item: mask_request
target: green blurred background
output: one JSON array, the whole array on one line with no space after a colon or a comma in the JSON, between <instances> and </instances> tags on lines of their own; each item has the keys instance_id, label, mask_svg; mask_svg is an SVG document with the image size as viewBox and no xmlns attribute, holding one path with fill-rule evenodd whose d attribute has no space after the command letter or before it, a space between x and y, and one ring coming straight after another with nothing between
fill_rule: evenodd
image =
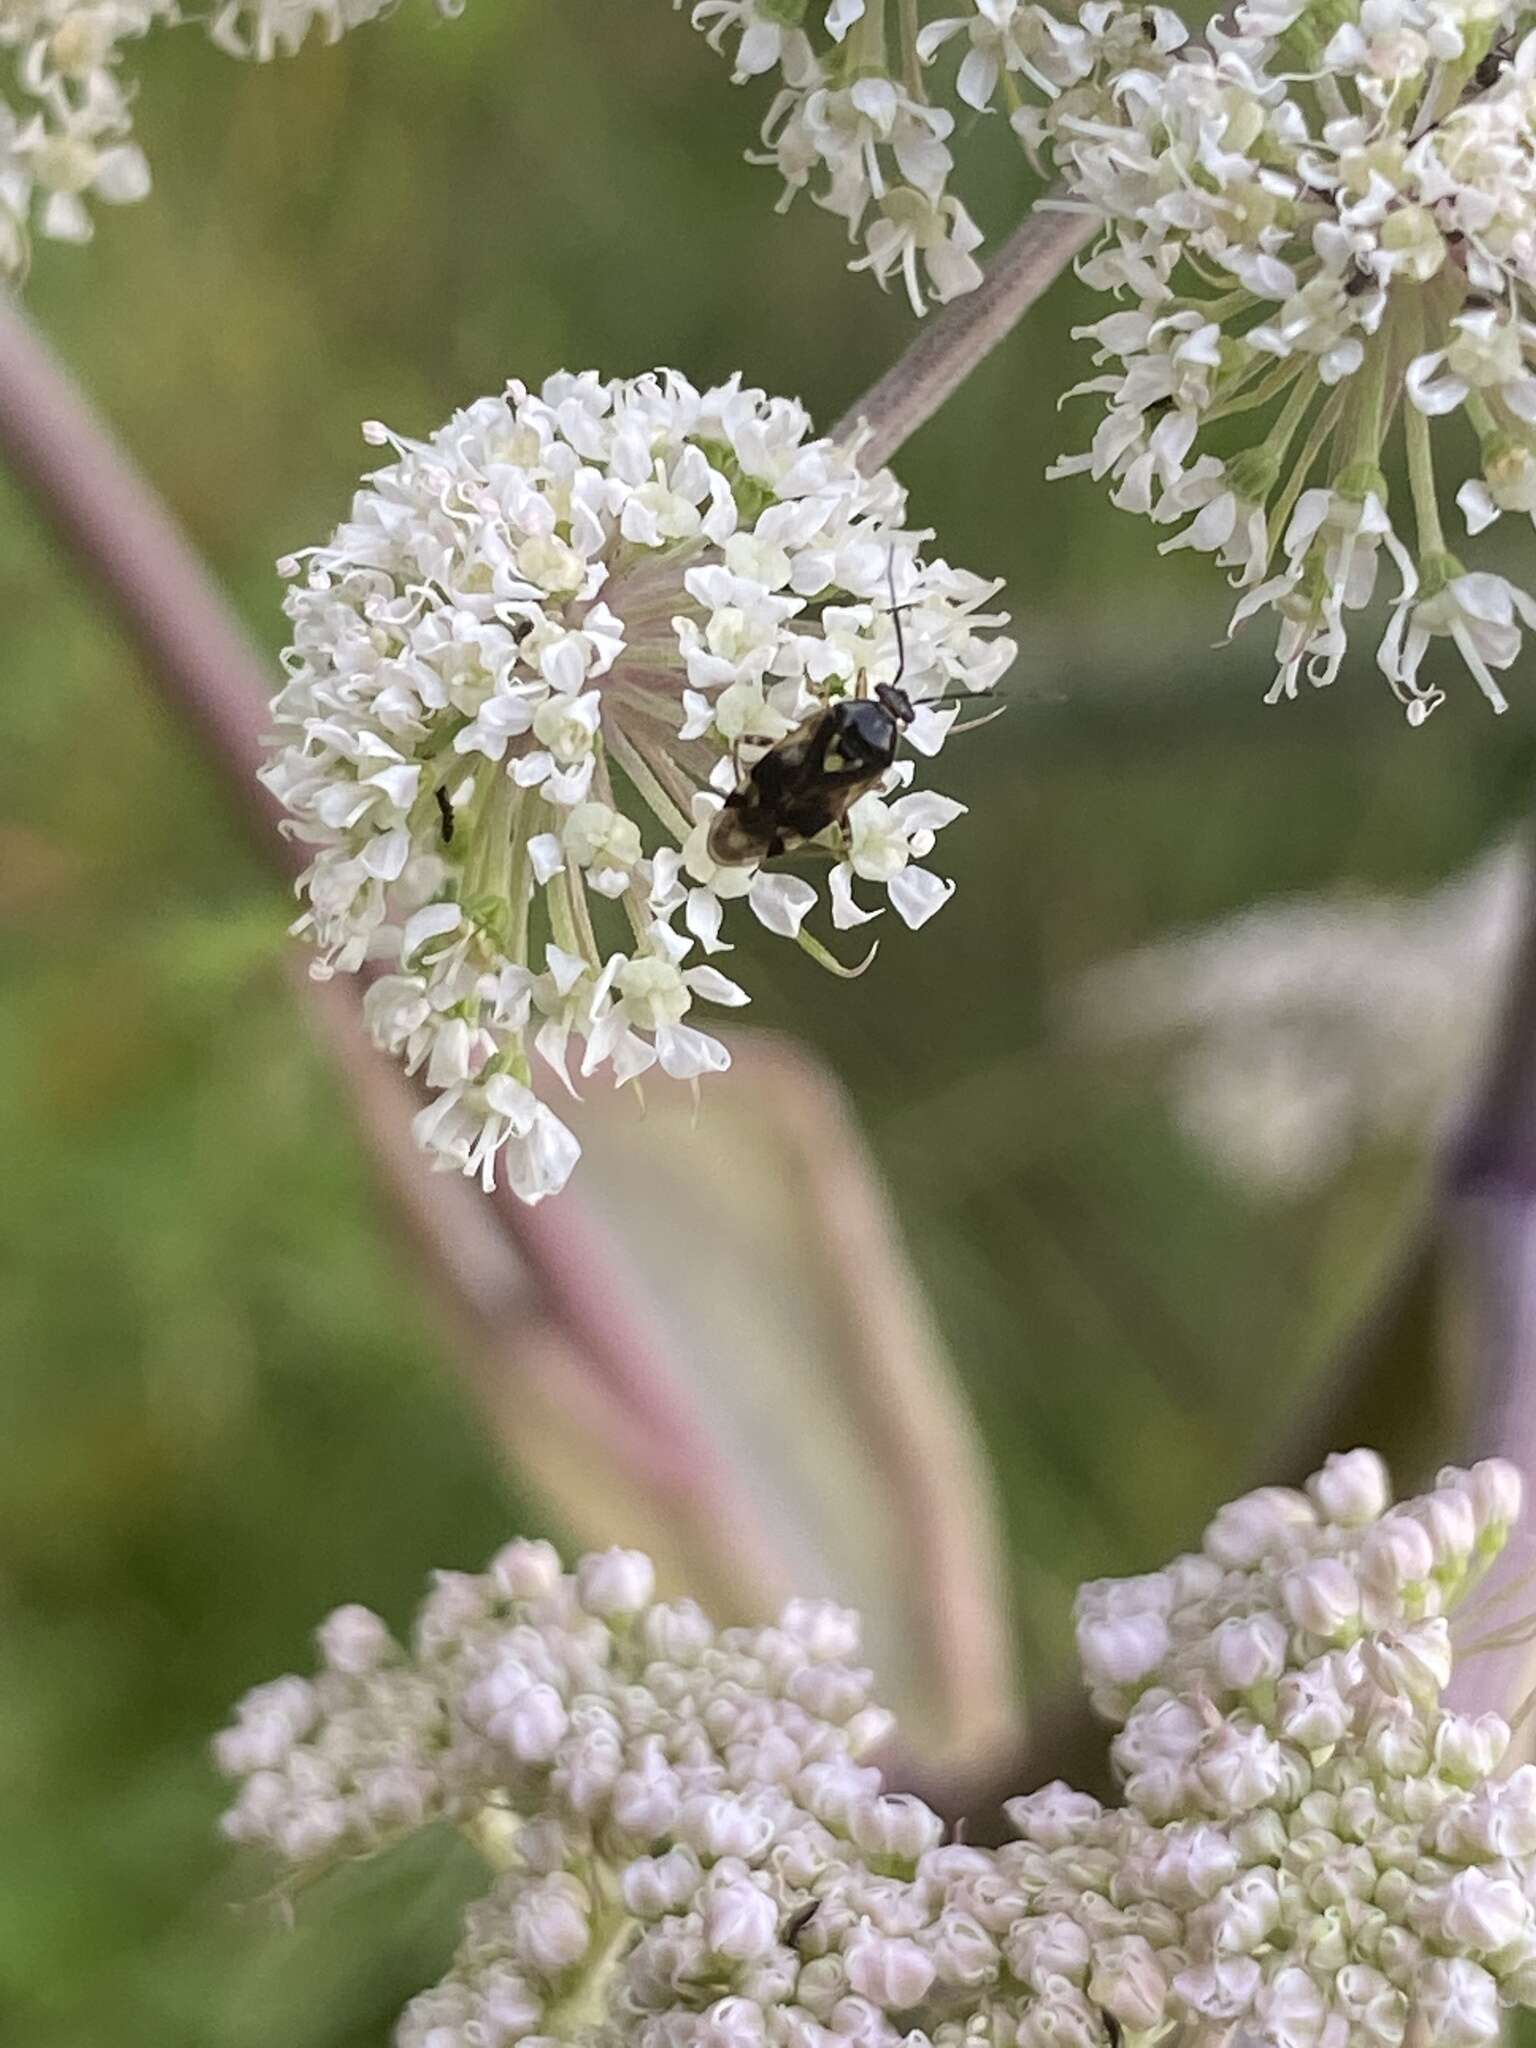
<instances>
[{"instance_id":1,"label":"green blurred background","mask_svg":"<svg viewBox=\"0 0 1536 2048\"><path fill-rule=\"evenodd\" d=\"M11 738L0 759L0 1148L0 1331L0 2039L46 2048L381 2044L404 1998L443 1967L469 1864L432 1846L331 1882L290 1933L245 1894L212 1830L220 1802L204 1743L242 1688L305 1658L307 1629L334 1602L361 1597L401 1620L432 1564L472 1564L528 1519L446 1362L285 965L286 904L191 746L30 507L0 477L0 605ZM1356 882L1413 892L1458 868L1521 814L1534 751L1529 703L1495 722L1467 679L1426 731L1409 733L1362 647L1334 691L1268 710L1265 633L1217 651L1225 592L1202 559L1157 560L1153 535L1084 482L1045 486L1044 464L1090 429L1054 399L1083 366L1067 330L1090 313L1072 286L1061 289L905 453L899 466L951 559L1006 575L1022 648L1006 719L946 756L944 783L973 808L942 849L961 893L928 931L893 936L867 979L845 986L772 941L745 962L759 1021L802 1036L852 1089L996 1460L1019 1618L1019 1664L1035 1685L1064 1670L1070 1588L1084 1574L1144 1567L1192 1536L1212 1502L1258 1477L1369 1297L1411 1213L1424 1161L1402 1151L1360 1157L1314 1201L1261 1205L1216 1178L1179 1136L1148 1064L1108 1059L1061 1026L1060 998L1080 969L1132 945L1271 896ZM150 202L102 217L92 250L41 247L28 301L275 653L282 636L272 558L330 528L364 463L363 418L419 433L510 375L676 364L701 381L738 369L833 420L910 337L907 307L844 271L839 226L805 202L776 219L774 177L741 161L762 106L660 0L478 0L456 24L411 0L390 20L266 70L230 63L190 30L142 49L139 128L157 177ZM973 122L962 186L994 241L1030 191L1005 129Z\"/></svg>"}]
</instances>

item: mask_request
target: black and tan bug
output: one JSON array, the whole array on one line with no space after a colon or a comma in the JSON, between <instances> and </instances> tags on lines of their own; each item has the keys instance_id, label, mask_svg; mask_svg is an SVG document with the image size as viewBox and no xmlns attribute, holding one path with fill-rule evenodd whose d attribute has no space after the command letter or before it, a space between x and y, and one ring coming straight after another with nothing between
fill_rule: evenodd
<instances>
[{"instance_id":1,"label":"black and tan bug","mask_svg":"<svg viewBox=\"0 0 1536 2048\"><path fill-rule=\"evenodd\" d=\"M893 560L890 570L893 620L898 654L896 677L868 691L835 699L818 709L756 760L711 822L707 838L709 857L721 866L740 866L795 851L842 821L858 798L878 787L896 760L900 740L917 713L901 683L907 661L900 606L896 601ZM924 701L935 706L952 700L943 697Z\"/></svg>"},{"instance_id":2,"label":"black and tan bug","mask_svg":"<svg viewBox=\"0 0 1536 2048\"><path fill-rule=\"evenodd\" d=\"M900 737L915 715L910 699L897 683L880 683L870 696L841 697L817 711L755 762L712 821L707 842L710 858L722 866L742 865L793 851L844 819L854 801L877 786L895 761Z\"/></svg>"}]
</instances>

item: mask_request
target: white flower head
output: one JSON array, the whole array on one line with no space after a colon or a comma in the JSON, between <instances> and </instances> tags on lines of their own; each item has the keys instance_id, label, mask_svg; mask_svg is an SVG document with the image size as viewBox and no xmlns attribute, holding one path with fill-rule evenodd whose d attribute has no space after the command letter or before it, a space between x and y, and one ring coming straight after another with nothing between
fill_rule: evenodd
<instances>
[{"instance_id":1,"label":"white flower head","mask_svg":"<svg viewBox=\"0 0 1536 2048\"><path fill-rule=\"evenodd\" d=\"M768 929L796 938L819 895L811 880L762 867L775 845L764 835L723 865L711 826L773 748L845 699L894 687L916 744L935 753L951 717L930 701L989 689L1013 652L985 607L997 586L922 556L890 473L862 476L852 451L812 438L802 409L732 382L703 392L670 371L627 381L563 375L472 404L425 443L367 430L394 458L370 478L330 542L291 564L289 677L276 701L277 749L263 776L312 854L299 926L320 949L315 971L376 972L366 1007L373 1035L439 1094L417 1120L417 1138L440 1162L537 1199L564 1184L578 1148L536 1090L535 1056L566 1088L604 1068L620 1083L653 1068L689 1082L729 1064L725 1046L699 1023L699 1005L740 1006L747 993L701 956L722 951L726 911L742 901ZM822 834L835 926L875 914L854 903L853 884L880 889L914 929L942 905L953 888L920 863L961 806L926 789L894 794L911 770L895 763Z\"/></svg>"},{"instance_id":2,"label":"white flower head","mask_svg":"<svg viewBox=\"0 0 1536 2048\"><path fill-rule=\"evenodd\" d=\"M0 288L17 283L26 274L33 232L47 239L84 244L95 234L90 202L119 206L143 199L150 189L150 165L133 136L134 82L125 75L127 47L158 30L201 19L211 39L233 55L261 60L295 51L316 26L329 41L384 12L390 0L223 0L207 14L188 12L174 0L7 0L0 8ZM437 0L444 12L454 11L452 0Z\"/></svg>"},{"instance_id":3,"label":"white flower head","mask_svg":"<svg viewBox=\"0 0 1536 2048\"><path fill-rule=\"evenodd\" d=\"M1301 1495L1269 1488L1214 1518L1214 1548L1138 1578L1085 1587L1078 1615L1094 1697L1114 1721L1122 1800L1108 1807L1057 1782L1006 1805L1015 1838L994 1849L946 1839L940 1818L860 1759L868 1735L889 1732L859 1664L856 1620L827 1602L791 1601L774 1626L716 1628L690 1602L658 1603L648 1561L621 1549L584 1558L566 1575L546 1544L512 1543L481 1574L439 1573L403 1649L363 1609L342 1608L322 1628L323 1670L256 1688L215 1746L216 1762L239 1786L225 1831L306 1875L446 1818L478 1844L493 1872L444 1981L411 2002L396 2036L408 2048L485 2048L485 2043L598 2038L619 2048L823 2048L834 2038L873 2048L953 2048L999 2038L1030 2048L1103 2048L1107 2025L1198 2044L1240 2031L1253 2048L1337 2048L1493 2041L1501 2006L1536 2005L1536 1769L1494 1779L1509 1732L1497 1715L1456 1716L1440 1704L1451 1666L1446 1619L1412 1621L1414 1595L1361 1616L1355 1641L1318 1652L1316 1603L1341 1610L1343 1579L1362 1584L1375 1531L1470 1519L1474 1553L1491 1559L1519 1505L1509 1468L1446 1469L1433 1495L1391 1509L1380 1462L1358 1452L1330 1462Z\"/></svg>"},{"instance_id":4,"label":"white flower head","mask_svg":"<svg viewBox=\"0 0 1536 2048\"><path fill-rule=\"evenodd\" d=\"M1029 78L1045 103L1014 118L1103 230L1078 270L1088 284L1115 295L1118 310L1079 331L1096 343L1096 374L1075 389L1104 407L1091 449L1050 472L1108 477L1115 503L1181 529L1162 546L1212 552L1242 590L1232 627L1267 609L1278 619L1275 701L1336 678L1384 557L1399 573L1379 662L1412 723L1421 724L1445 691L1419 668L1436 635L1450 638L1496 709L1503 704L1492 674L1515 659L1532 602L1503 580L1447 566L1439 462L1462 466L1451 489L1474 533L1508 509L1536 513L1536 35L1515 0L1364 0L1356 9L1248 0L1196 45L1165 33L1158 14L1108 0L1084 11L1075 77ZM1004 28L989 7L968 76L988 97L997 88ZM1463 446L1435 423L1460 411L1483 451L1477 473L1467 477ZM1387 450L1401 431L1411 489L1389 501ZM1230 444L1229 419L1246 445L1218 457L1207 434Z\"/></svg>"}]
</instances>

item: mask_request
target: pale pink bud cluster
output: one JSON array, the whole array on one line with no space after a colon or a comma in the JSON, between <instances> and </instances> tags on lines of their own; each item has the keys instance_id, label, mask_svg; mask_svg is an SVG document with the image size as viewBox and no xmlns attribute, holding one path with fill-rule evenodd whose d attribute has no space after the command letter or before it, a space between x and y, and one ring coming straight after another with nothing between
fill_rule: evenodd
<instances>
[{"instance_id":1,"label":"pale pink bud cluster","mask_svg":"<svg viewBox=\"0 0 1536 2048\"><path fill-rule=\"evenodd\" d=\"M857 1618L826 1602L792 1601L773 1627L717 1630L691 1601L658 1601L649 1560L621 1549L583 1558L569 1575L547 1544L513 1543L480 1574L439 1573L404 1649L366 1609L342 1608L320 1628L321 1672L258 1688L216 1745L219 1764L242 1783L227 1829L307 1871L443 1817L460 1823L499 1875L468 1915L453 1968L403 2016L400 2048L945 2048L1106 2048L1112 2031L1181 2048L1493 2047L1502 2010L1536 2003L1536 1768L1496 1779L1510 1736L1498 1715L1458 1716L1440 1702L1454 1662L1449 1612L1505 1539L1519 1509L1519 1476L1498 1463L1442 1473L1431 1495L1393 1507L1380 1460L1358 1451L1330 1461L1302 1492L1267 1488L1221 1510L1198 1552L1142 1577L1084 1588L1078 1643L1096 1702L1113 1720L1122 1803L1109 1807L1058 1782L1008 1805L1017 1838L994 1850L946 1840L940 1818L866 1760L891 1727L858 1660Z\"/></svg>"}]
</instances>

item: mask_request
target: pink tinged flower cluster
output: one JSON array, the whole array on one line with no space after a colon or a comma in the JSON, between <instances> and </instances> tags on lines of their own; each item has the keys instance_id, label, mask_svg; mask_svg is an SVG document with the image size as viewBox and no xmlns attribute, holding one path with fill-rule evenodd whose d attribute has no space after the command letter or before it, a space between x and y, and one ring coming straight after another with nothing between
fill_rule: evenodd
<instances>
[{"instance_id":1,"label":"pink tinged flower cluster","mask_svg":"<svg viewBox=\"0 0 1536 2048\"><path fill-rule=\"evenodd\" d=\"M1131 2037L1216 2048L1236 2036L1267 2048L1495 2042L1506 2010L1536 2004L1536 1769L1496 1777L1510 1731L1495 1714L1467 1718L1440 1704L1454 1662L1449 1617L1505 1542L1521 1510L1520 1478L1498 1461L1442 1473L1430 1494L1394 1506L1380 1460L1358 1450L1329 1460L1303 1492L1265 1488L1222 1509L1196 1551L1147 1576L1086 1586L1078 1606L1079 1649L1095 1705L1113 1721L1122 1803L1110 1807L1057 1783L1009 1804L1016 1838L993 1850L953 1841L922 1801L889 1791L869 1757L890 1732L859 1659L856 1617L826 1602L792 1601L772 1627L717 1629L691 1601L658 1601L649 1562L628 1550L587 1556L568 1574L547 1544L514 1542L480 1574L440 1573L403 1645L363 1608L342 1608L319 1630L320 1672L257 1688L215 1748L239 1789L225 1828L305 1875L446 1818L478 1844L493 1872L446 1977L402 2016L400 2048L470 2048L551 2039L653 2048L959 2048L982 2039L1039 2048Z\"/></svg>"},{"instance_id":2,"label":"pink tinged flower cluster","mask_svg":"<svg viewBox=\"0 0 1536 2048\"><path fill-rule=\"evenodd\" d=\"M544 1096L602 1072L621 1085L653 1070L690 1083L729 1064L705 1017L749 998L718 965L731 906L826 957L805 923L821 896L810 876L751 856L722 867L711 854L710 825L767 750L841 699L900 679L914 710L903 758L810 850L836 931L869 921L887 904L913 929L944 904L952 886L926 864L961 805L910 784L915 758L937 754L956 716L955 698L992 689L1014 654L988 606L998 587L928 554L891 474L861 475L854 450L813 438L804 409L733 381L705 392L663 371L627 381L565 375L475 402L424 443L366 430L393 458L369 479L331 541L290 562L288 680L275 701L275 751L263 775L313 858L300 883L317 974L366 971L369 1031L432 1091L416 1135L435 1161L536 1200L564 1185L579 1148Z\"/></svg>"}]
</instances>

